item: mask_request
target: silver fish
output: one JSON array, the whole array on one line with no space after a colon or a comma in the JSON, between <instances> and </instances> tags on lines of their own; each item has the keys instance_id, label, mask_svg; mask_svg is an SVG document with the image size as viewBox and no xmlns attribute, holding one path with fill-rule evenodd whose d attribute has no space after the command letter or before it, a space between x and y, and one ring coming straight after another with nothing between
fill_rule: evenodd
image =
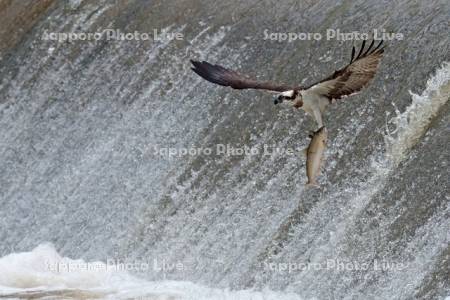
<instances>
[{"instance_id":1,"label":"silver fish","mask_svg":"<svg viewBox=\"0 0 450 300\"><path fill-rule=\"evenodd\" d=\"M306 152L307 161L306 162L306 171L308 179L307 185L319 186L316 179L319 174L324 154L326 149L327 135L327 131L325 127L321 127L311 136L311 140Z\"/></svg>"}]
</instances>

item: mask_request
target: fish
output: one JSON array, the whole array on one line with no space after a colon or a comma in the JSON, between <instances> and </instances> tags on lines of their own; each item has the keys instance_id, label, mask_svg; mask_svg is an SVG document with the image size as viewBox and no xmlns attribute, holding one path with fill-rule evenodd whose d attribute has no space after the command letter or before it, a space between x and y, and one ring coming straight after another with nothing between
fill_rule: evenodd
<instances>
[{"instance_id":1,"label":"fish","mask_svg":"<svg viewBox=\"0 0 450 300\"><path fill-rule=\"evenodd\" d=\"M319 174L323 159L326 148L327 138L328 135L327 130L324 126L315 131L311 136L310 134L311 140L309 146L305 149L306 155L306 171L308 179L306 186L319 186L317 182L317 178Z\"/></svg>"}]
</instances>

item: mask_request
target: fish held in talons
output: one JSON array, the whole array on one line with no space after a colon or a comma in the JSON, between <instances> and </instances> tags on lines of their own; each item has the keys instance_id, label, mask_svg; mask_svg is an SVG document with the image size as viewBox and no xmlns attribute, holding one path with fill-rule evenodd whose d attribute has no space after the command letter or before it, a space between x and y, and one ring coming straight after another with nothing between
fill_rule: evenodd
<instances>
[{"instance_id":1,"label":"fish held in talons","mask_svg":"<svg viewBox=\"0 0 450 300\"><path fill-rule=\"evenodd\" d=\"M320 173L322 163L326 148L327 138L327 129L324 127L322 127L312 134L310 143L306 151L306 158L307 156L306 165L306 171L308 179L306 186L314 186L318 187L317 178Z\"/></svg>"}]
</instances>

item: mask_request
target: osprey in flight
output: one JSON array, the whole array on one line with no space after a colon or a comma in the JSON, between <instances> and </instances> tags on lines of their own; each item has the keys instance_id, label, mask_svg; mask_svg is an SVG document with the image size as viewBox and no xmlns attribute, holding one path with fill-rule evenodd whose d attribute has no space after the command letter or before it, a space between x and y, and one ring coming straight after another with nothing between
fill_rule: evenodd
<instances>
[{"instance_id":1,"label":"osprey in flight","mask_svg":"<svg viewBox=\"0 0 450 300\"><path fill-rule=\"evenodd\" d=\"M206 80L219 85L225 86L229 86L235 89L260 89L278 93L275 104L283 102L283 100L289 100L294 108L301 108L315 119L320 129L323 125L322 115L328 105L334 100L340 99L355 94L368 84L375 74L385 47L381 47L383 40L374 48L374 39L365 51L365 39L358 53L355 57L356 51L353 46L350 62L347 66L336 71L330 76L307 87L295 86L275 83L266 81L264 82L254 80L237 72L230 70L218 65L213 65L205 61L202 62L191 60L193 66L192 70Z\"/></svg>"}]
</instances>

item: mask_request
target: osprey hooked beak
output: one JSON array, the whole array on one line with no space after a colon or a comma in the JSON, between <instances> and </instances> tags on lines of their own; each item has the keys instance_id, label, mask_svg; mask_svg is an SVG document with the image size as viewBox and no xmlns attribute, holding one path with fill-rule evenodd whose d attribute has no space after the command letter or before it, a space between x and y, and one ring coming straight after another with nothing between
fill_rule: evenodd
<instances>
[{"instance_id":1,"label":"osprey hooked beak","mask_svg":"<svg viewBox=\"0 0 450 300\"><path fill-rule=\"evenodd\" d=\"M279 96L274 100L274 104L276 105L283 102L284 98L285 97L281 95Z\"/></svg>"}]
</instances>

